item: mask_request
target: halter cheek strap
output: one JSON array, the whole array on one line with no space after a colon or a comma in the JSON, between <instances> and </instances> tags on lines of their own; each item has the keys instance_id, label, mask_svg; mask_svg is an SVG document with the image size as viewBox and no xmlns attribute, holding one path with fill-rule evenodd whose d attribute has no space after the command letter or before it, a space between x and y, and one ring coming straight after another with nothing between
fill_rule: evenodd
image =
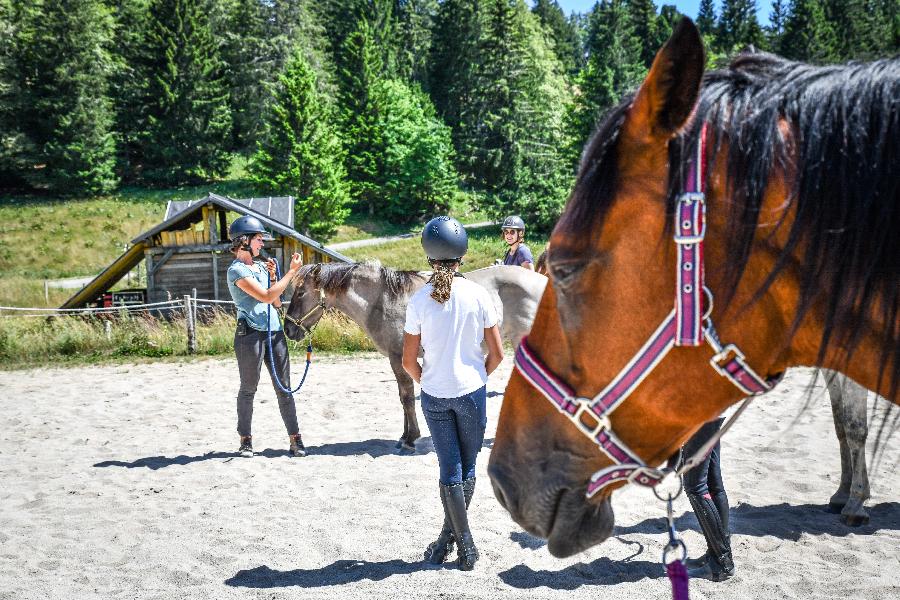
<instances>
[{"instance_id":1,"label":"halter cheek strap","mask_svg":"<svg viewBox=\"0 0 900 600\"><path fill-rule=\"evenodd\" d=\"M706 229L704 183L706 128L704 124L697 147L696 154L692 157L684 192L678 196L674 239L678 252L676 282L675 306L631 360L603 390L592 398L578 396L572 388L545 366L528 344L527 337L522 339L514 358L515 366L521 375L609 457L613 465L598 471L591 477L586 494L589 498L610 484L622 481L635 482L647 486L656 486L669 471L648 466L623 442L614 434L610 417L613 412L653 370L673 347L708 344L714 352L709 364L745 394L751 397L768 391L776 383L762 378L746 364L744 354L733 344L722 345L710 317L713 301L712 294L704 284L703 243ZM701 452L705 456L718 440L718 436L687 461L679 473L693 466ZM745 406L718 432L724 434Z\"/></svg>"},{"instance_id":2,"label":"halter cheek strap","mask_svg":"<svg viewBox=\"0 0 900 600\"><path fill-rule=\"evenodd\" d=\"M310 338L314 330L318 324L318 321L308 329L303 323L304 321L317 312L326 310L326 299L324 290L320 288L318 291L319 293L319 300L317 304L298 319L293 317L287 313L284 314L284 318L292 323L303 331L305 337Z\"/></svg>"}]
</instances>

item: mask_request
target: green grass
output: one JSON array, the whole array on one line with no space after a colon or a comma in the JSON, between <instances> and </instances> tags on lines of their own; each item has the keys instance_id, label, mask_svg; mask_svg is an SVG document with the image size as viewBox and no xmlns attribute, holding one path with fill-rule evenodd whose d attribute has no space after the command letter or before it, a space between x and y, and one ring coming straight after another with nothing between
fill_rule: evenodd
<instances>
[{"instance_id":1,"label":"green grass","mask_svg":"<svg viewBox=\"0 0 900 600\"><path fill-rule=\"evenodd\" d=\"M402 270L426 270L430 268L424 255L419 237L414 237L378 245L341 250L345 255L358 261L369 260L379 260L383 265ZM499 237L499 227L491 226L469 230L469 248L462 270L469 271L492 265L496 259L502 258L506 250L506 246ZM526 243L532 251L536 260L546 246L548 238L544 236L528 236Z\"/></svg>"},{"instance_id":2,"label":"green grass","mask_svg":"<svg viewBox=\"0 0 900 600\"><path fill-rule=\"evenodd\" d=\"M53 365L82 365L115 362L132 362L150 359L233 355L233 339L236 318L231 314L221 311L199 323L196 329L197 351L193 356L188 353L185 321L181 316L168 320L142 316L118 316L110 319L73 317L54 318L0 317L0 370L5 370ZM341 315L328 313L315 330L314 352L343 353L377 350L358 326ZM289 340L289 348L297 368L303 359L305 346ZM111 325L107 334L106 322Z\"/></svg>"},{"instance_id":3,"label":"green grass","mask_svg":"<svg viewBox=\"0 0 900 600\"><path fill-rule=\"evenodd\" d=\"M66 199L35 195L0 195L0 306L37 307L57 307L70 297L75 290L51 288L46 299L43 284L45 279L94 276L116 259L133 238L163 221L167 201L204 198L208 192L234 197L264 196L246 178L246 157L236 156L227 179L203 185L161 189L126 187L104 197ZM170 320L122 316L110 320L111 328L107 334L106 319L75 316L46 318L1 315L0 320L0 370L47 365L189 359L184 321L177 318ZM376 350L359 327L339 315L329 314L316 330L315 351L344 353ZM357 260L376 259L396 269L428 270L417 235L401 241L345 251L348 256ZM330 243L419 232L423 223L401 225L371 218L363 214L352 214ZM225 356L233 354L234 316L223 313L197 327L198 356ZM464 271L491 265L506 250L495 227L470 230L470 248ZM466 223L490 220L486 214L472 209L478 198L461 190L452 201L450 213ZM115 288L146 285L135 269L132 280L124 278ZM543 238L528 239L536 258L547 241ZM291 341L291 352L299 359L305 349Z\"/></svg>"},{"instance_id":4,"label":"green grass","mask_svg":"<svg viewBox=\"0 0 900 600\"><path fill-rule=\"evenodd\" d=\"M97 274L119 256L132 239L161 222L164 216L167 201L203 198L210 192L233 197L265 196L246 179L246 158L238 155L234 159L227 179L202 185L161 188L124 187L109 196L66 199L35 195L0 195L0 288L0 306L42 307L58 306L70 297L74 290L50 289L49 301L44 297L43 279L91 276ZM419 232L422 223L401 225L371 218L364 214L352 214L330 243ZM477 198L461 190L451 202L451 213L465 223L487 220L486 215L471 208ZM384 264L394 264L389 258Z\"/></svg>"}]
</instances>

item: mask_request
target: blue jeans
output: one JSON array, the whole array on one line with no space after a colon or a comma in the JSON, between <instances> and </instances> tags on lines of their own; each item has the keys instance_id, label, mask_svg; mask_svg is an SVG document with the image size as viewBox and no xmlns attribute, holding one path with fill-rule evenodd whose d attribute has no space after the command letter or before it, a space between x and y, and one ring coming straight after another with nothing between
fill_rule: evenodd
<instances>
[{"instance_id":1,"label":"blue jeans","mask_svg":"<svg viewBox=\"0 0 900 600\"><path fill-rule=\"evenodd\" d=\"M476 457L482 446L486 425L486 385L464 396L453 398L438 398L421 391L422 409L431 434L440 469L440 482L445 485L456 484L475 476Z\"/></svg>"}]
</instances>

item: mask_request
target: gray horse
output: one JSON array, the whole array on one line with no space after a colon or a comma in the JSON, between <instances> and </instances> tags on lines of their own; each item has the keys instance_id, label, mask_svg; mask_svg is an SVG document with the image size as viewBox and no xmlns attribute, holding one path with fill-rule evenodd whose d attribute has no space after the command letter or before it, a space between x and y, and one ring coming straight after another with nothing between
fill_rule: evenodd
<instances>
[{"instance_id":1,"label":"gray horse","mask_svg":"<svg viewBox=\"0 0 900 600\"><path fill-rule=\"evenodd\" d=\"M404 370L401 363L405 310L409 297L427 281L428 272L398 271L373 262L352 264L315 264L304 266L297 275L285 325L285 333L290 339L299 340L317 323L326 309L333 308L345 314L365 331L381 353L388 357L397 382L404 413L404 431L396 447L405 451L413 450L420 433L415 410L414 382ZM839 373L824 371L832 406L835 428L840 446L841 480L838 490L829 500L829 509L840 513L843 521L849 525L868 523L869 516L864 506L869 494L865 457L867 422L866 400L868 391ZM465 273L465 277L488 289L501 318L501 335L514 347L529 330L547 281L546 277L519 267L495 266Z\"/></svg>"},{"instance_id":2,"label":"gray horse","mask_svg":"<svg viewBox=\"0 0 900 600\"><path fill-rule=\"evenodd\" d=\"M865 457L865 447L868 430L867 417L867 404L868 390L842 374L827 370L823 371L831 401L834 423L840 447L841 469L841 478L839 488L829 500L829 509L834 512L840 512L843 523L853 526L858 526L869 522L869 515L864 505L870 494Z\"/></svg>"},{"instance_id":3,"label":"gray horse","mask_svg":"<svg viewBox=\"0 0 900 600\"><path fill-rule=\"evenodd\" d=\"M350 264L331 263L309 265L302 267L294 281L294 290L285 321L285 335L297 341L314 327L326 309L333 308L343 313L363 329L381 353L388 357L397 382L404 413L404 431L396 447L404 451L414 450L414 443L420 436L415 407L414 381L402 368L403 328L407 303L412 294L426 283L429 272L399 271L382 266L376 262ZM501 336L515 346L530 329L540 299L547 282L547 277L519 267L495 266L464 273L466 278L479 284L489 292L501 321Z\"/></svg>"}]
</instances>

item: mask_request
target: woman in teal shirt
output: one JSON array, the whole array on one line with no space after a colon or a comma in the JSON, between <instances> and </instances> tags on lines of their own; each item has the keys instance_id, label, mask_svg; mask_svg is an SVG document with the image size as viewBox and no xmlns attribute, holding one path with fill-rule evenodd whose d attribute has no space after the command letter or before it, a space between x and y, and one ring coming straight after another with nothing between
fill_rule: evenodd
<instances>
[{"instance_id":1,"label":"woman in teal shirt","mask_svg":"<svg viewBox=\"0 0 900 600\"><path fill-rule=\"evenodd\" d=\"M290 388L289 371L289 359L286 340L276 310L269 319L270 306L280 307L282 294L303 263L299 254L293 254L288 272L276 282L275 262L270 258L266 264L256 261L263 246L264 227L258 219L250 215L237 218L228 230L235 259L229 267L227 274L228 287L237 309L238 323L234 339L234 344L240 375L240 389L237 397L238 431L240 438L239 454L248 458L253 456L251 425L254 399L263 363L272 378L282 418L289 435L289 453L293 456L306 456L306 451L301 439L293 395L279 387L275 380L276 375L285 387ZM270 329L272 338L272 358L270 358L268 340ZM275 373L271 368L274 361Z\"/></svg>"}]
</instances>

